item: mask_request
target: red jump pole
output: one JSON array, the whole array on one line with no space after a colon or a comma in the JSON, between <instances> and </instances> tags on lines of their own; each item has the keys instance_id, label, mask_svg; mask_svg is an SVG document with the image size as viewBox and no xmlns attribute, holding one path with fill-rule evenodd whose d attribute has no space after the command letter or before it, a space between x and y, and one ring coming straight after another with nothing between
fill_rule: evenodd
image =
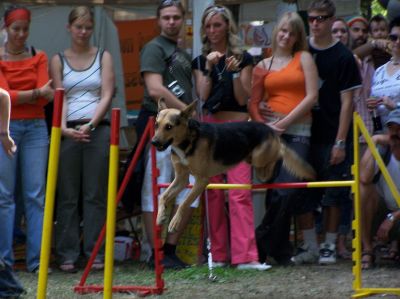
<instances>
[{"instance_id":1,"label":"red jump pole","mask_svg":"<svg viewBox=\"0 0 400 299\"><path fill-rule=\"evenodd\" d=\"M56 185L57 181L59 156L61 137L61 130L62 110L64 95L64 89L58 88L55 92L53 116L53 121L51 133L51 139L49 153L47 179L46 186L45 203L41 245L40 262L37 297L41 299L46 298L47 283L49 262L51 253L51 243L53 224L54 209Z\"/></svg>"}]
</instances>

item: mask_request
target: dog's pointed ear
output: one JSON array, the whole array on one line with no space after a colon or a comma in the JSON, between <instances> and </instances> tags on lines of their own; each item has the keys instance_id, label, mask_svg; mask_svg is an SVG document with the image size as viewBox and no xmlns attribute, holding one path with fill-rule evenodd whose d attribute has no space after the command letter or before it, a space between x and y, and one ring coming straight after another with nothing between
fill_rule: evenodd
<instances>
[{"instance_id":1,"label":"dog's pointed ear","mask_svg":"<svg viewBox=\"0 0 400 299\"><path fill-rule=\"evenodd\" d=\"M162 110L167 109L167 106L164 99L162 97L158 99L158 112L160 112Z\"/></svg>"},{"instance_id":2,"label":"dog's pointed ear","mask_svg":"<svg viewBox=\"0 0 400 299\"><path fill-rule=\"evenodd\" d=\"M185 109L181 111L181 117L187 118L188 119L192 117L195 110L196 110L197 102L199 100L194 100L193 102L186 107L185 108Z\"/></svg>"}]
</instances>

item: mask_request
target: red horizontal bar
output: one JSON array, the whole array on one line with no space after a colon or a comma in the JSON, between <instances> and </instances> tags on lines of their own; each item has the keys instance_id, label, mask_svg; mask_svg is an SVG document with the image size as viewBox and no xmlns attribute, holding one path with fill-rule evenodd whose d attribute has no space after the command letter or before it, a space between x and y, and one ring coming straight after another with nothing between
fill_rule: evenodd
<instances>
[{"instance_id":1,"label":"red horizontal bar","mask_svg":"<svg viewBox=\"0 0 400 299\"><path fill-rule=\"evenodd\" d=\"M158 288L149 286L113 286L112 288L112 292L115 293L137 292L142 294L143 295L158 294L162 294L163 290L163 289ZM96 293L101 292L104 290L104 286L100 285L91 285L79 286L79 285L74 287L74 292L81 294Z\"/></svg>"},{"instance_id":2,"label":"red horizontal bar","mask_svg":"<svg viewBox=\"0 0 400 299\"><path fill-rule=\"evenodd\" d=\"M260 184L254 184L251 189L263 189L272 188L279 189L298 188L308 188L308 182L294 182L292 183L280 183ZM166 188L171 184L169 183L161 183L157 185L161 188ZM191 184L187 185L187 188L192 188L193 186L194 185Z\"/></svg>"}]
</instances>

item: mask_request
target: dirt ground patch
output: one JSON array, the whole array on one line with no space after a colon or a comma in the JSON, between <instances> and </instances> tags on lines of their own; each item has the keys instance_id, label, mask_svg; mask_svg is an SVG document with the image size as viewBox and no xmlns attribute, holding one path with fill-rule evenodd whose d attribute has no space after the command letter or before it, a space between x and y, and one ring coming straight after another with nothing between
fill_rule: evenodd
<instances>
[{"instance_id":1,"label":"dirt ground patch","mask_svg":"<svg viewBox=\"0 0 400 299\"><path fill-rule=\"evenodd\" d=\"M196 266L180 271L167 270L163 276L167 290L161 295L155 296L149 296L149 298L189 298L193 299L214 298L330 298L350 298L353 293L352 287L353 279L351 261L340 261L336 264L328 266L311 265L282 267L276 266L266 272L248 271L239 271L233 268L218 269L214 271L218 279L214 283L208 280L208 270L206 266ZM56 270L49 275L48 288L48 298L52 299L73 298L87 299L92 298L102 298L103 294L78 295L73 292L73 286L79 282L82 272L75 274L65 274ZM154 285L154 273L142 264L138 263L126 263L116 265L114 273L114 285ZM376 268L363 272L363 287L400 288L400 266L392 264L383 264ZM18 275L26 289L28 293L22 298L36 298L37 276L33 274L20 271ZM90 274L88 284L102 284L102 272ZM139 298L134 294L114 294L113 298ZM376 295L368 298L400 298L390 295Z\"/></svg>"}]
</instances>

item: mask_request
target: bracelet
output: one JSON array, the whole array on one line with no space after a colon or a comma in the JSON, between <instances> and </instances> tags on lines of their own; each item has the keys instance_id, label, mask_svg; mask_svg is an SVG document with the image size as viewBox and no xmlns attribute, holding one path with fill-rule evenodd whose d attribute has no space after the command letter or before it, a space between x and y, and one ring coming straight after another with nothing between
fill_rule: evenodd
<instances>
[{"instance_id":1,"label":"bracelet","mask_svg":"<svg viewBox=\"0 0 400 299\"><path fill-rule=\"evenodd\" d=\"M232 74L232 78L233 80L239 78L240 78L240 72L233 72Z\"/></svg>"}]
</instances>

